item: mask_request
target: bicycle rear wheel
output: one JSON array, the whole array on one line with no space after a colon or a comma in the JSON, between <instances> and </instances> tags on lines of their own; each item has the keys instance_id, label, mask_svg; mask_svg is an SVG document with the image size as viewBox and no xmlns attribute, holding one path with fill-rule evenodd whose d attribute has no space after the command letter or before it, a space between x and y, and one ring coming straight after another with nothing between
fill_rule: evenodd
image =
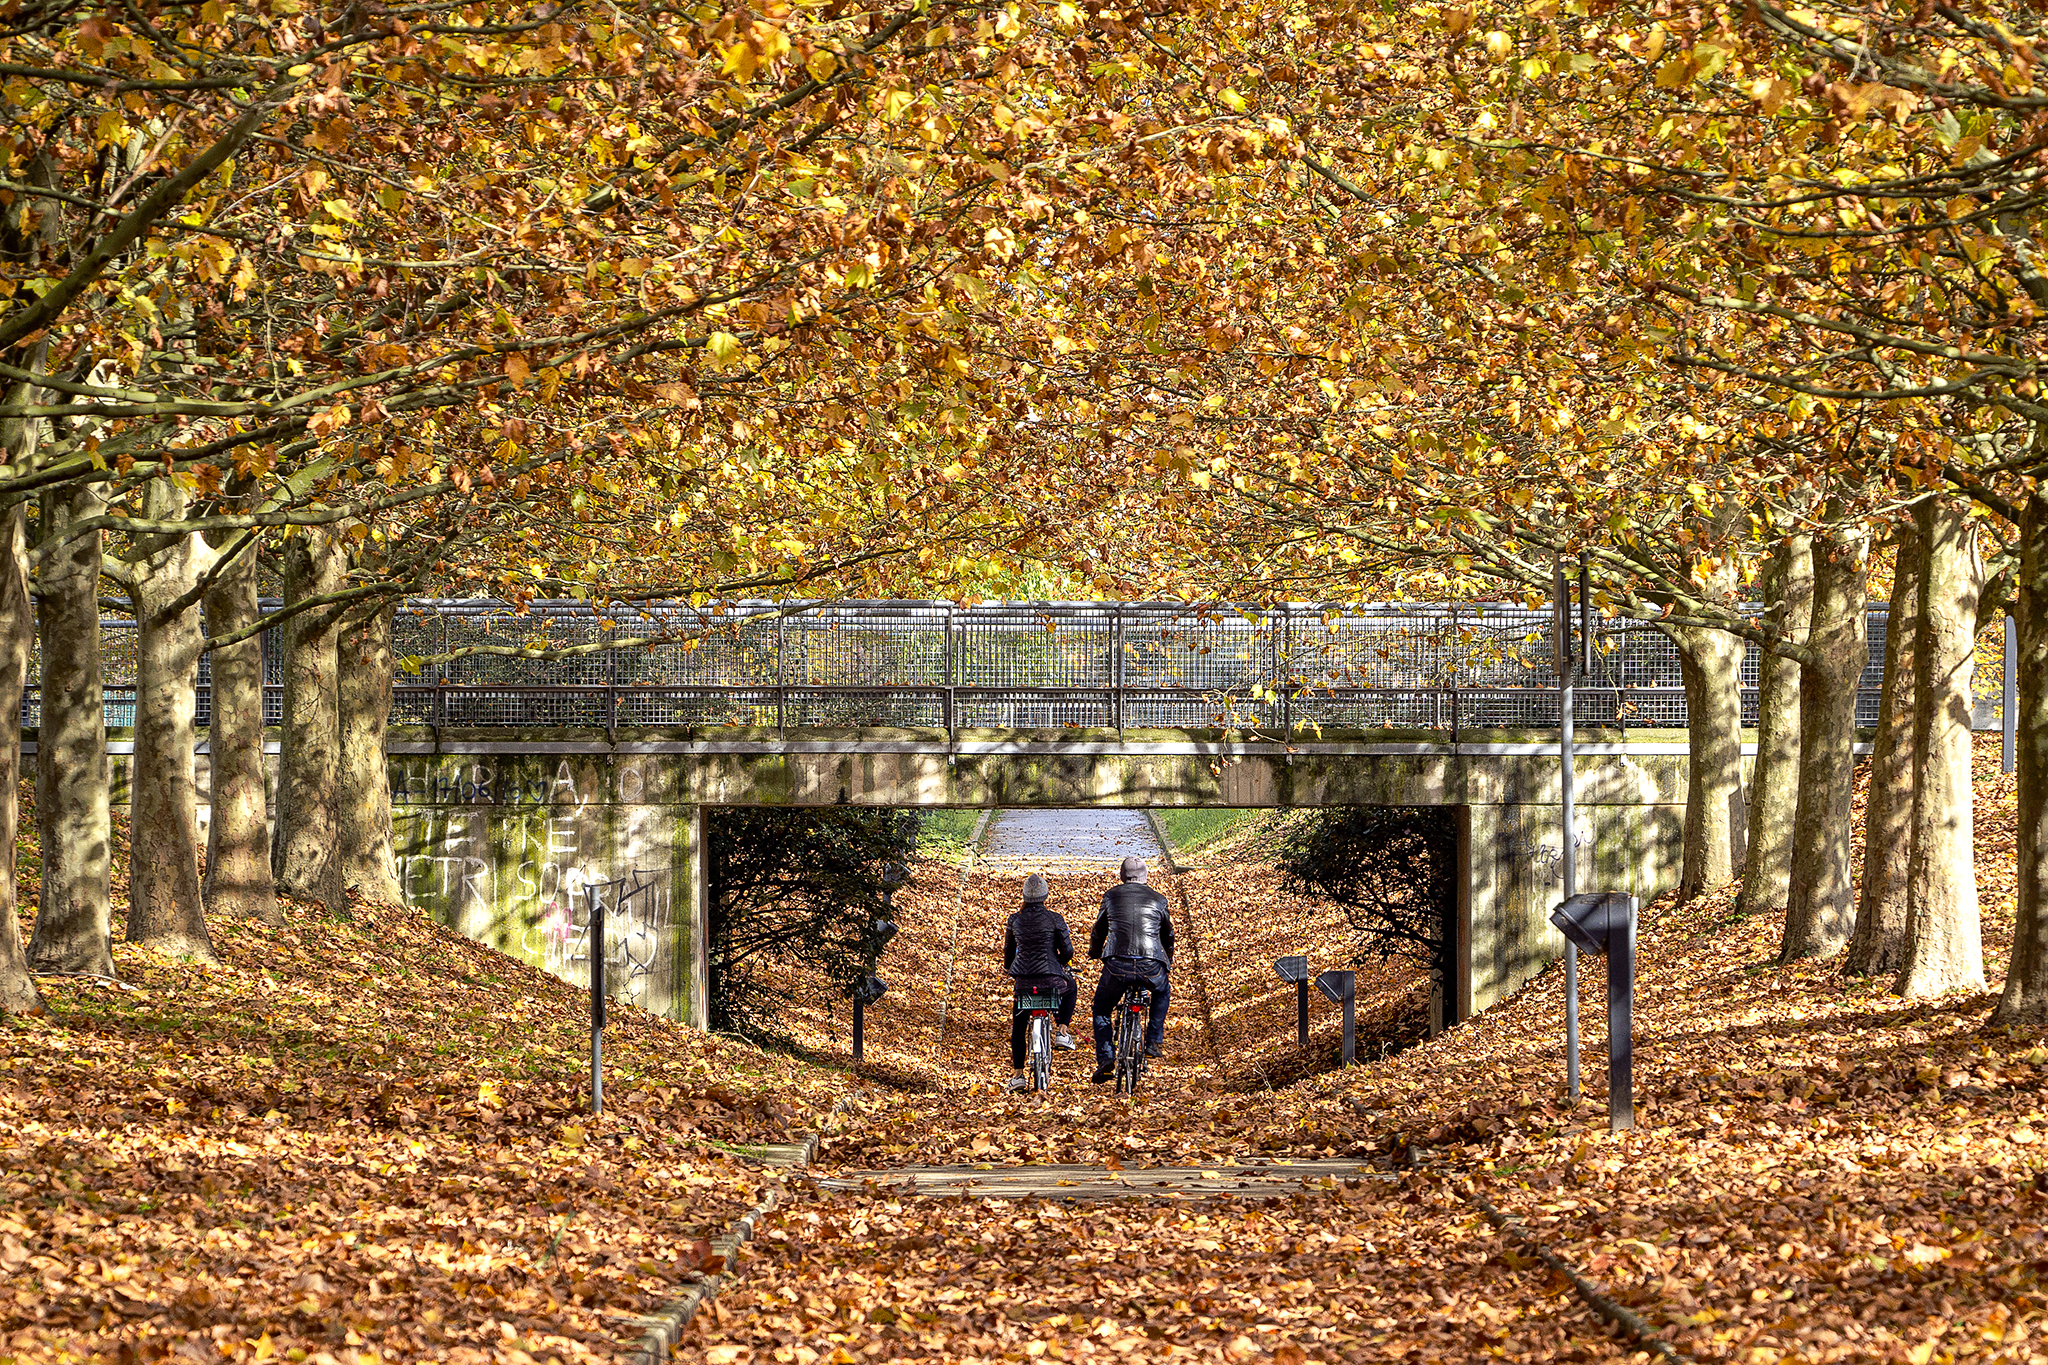
<instances>
[{"instance_id":1,"label":"bicycle rear wheel","mask_svg":"<svg viewBox=\"0 0 2048 1365\"><path fill-rule=\"evenodd\" d=\"M1034 1090L1041 1092L1050 1091L1051 1018L1046 1014L1038 1013L1032 1019L1030 1029L1030 1052Z\"/></svg>"},{"instance_id":2,"label":"bicycle rear wheel","mask_svg":"<svg viewBox=\"0 0 2048 1365\"><path fill-rule=\"evenodd\" d=\"M1126 1007L1120 1007L1120 1019L1117 1038L1116 1081L1117 1094L1126 1095L1134 1094L1142 1067L1142 1026L1139 1013Z\"/></svg>"}]
</instances>

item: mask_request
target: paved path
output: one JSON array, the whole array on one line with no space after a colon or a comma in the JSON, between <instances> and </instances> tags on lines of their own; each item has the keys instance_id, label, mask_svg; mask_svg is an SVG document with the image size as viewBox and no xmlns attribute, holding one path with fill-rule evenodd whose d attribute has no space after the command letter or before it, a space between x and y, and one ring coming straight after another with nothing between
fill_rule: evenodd
<instances>
[{"instance_id":1,"label":"paved path","mask_svg":"<svg viewBox=\"0 0 2048 1365\"><path fill-rule=\"evenodd\" d=\"M993 822L978 864L985 870L1006 874L1032 872L1090 874L1103 871L1111 873L1125 855L1138 854L1157 867L1165 858L1144 811L1033 809L1001 811Z\"/></svg>"},{"instance_id":2,"label":"paved path","mask_svg":"<svg viewBox=\"0 0 2048 1365\"><path fill-rule=\"evenodd\" d=\"M905 1167L842 1173L817 1179L822 1188L854 1192L871 1184L894 1193L939 1197L958 1195L985 1198L1113 1199L1170 1202L1219 1198L1256 1199L1285 1198L1305 1188L1331 1189L1339 1182L1354 1183L1362 1179L1383 1180L1392 1178L1361 1161L1321 1160L1198 1167L1135 1168L1115 1170L1093 1165L973 1166Z\"/></svg>"}]
</instances>

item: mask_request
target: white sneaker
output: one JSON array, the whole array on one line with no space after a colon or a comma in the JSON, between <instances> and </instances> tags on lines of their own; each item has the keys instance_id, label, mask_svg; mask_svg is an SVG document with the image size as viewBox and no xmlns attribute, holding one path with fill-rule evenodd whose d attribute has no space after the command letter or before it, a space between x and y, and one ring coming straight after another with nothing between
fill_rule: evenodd
<instances>
[{"instance_id":1,"label":"white sneaker","mask_svg":"<svg viewBox=\"0 0 2048 1365\"><path fill-rule=\"evenodd\" d=\"M1059 1051L1072 1051L1076 1049L1076 1042L1069 1029L1062 1027L1057 1030L1052 1045L1053 1049Z\"/></svg>"},{"instance_id":2,"label":"white sneaker","mask_svg":"<svg viewBox=\"0 0 2048 1365\"><path fill-rule=\"evenodd\" d=\"M1008 1092L1016 1092L1024 1090L1029 1086L1030 1082L1028 1078L1023 1076L1014 1076L1003 1082L1003 1091Z\"/></svg>"}]
</instances>

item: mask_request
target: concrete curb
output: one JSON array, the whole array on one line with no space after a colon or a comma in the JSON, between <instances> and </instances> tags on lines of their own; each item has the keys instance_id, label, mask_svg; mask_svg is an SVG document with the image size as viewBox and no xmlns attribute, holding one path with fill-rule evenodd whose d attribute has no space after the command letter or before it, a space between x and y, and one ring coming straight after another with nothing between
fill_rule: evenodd
<instances>
[{"instance_id":1,"label":"concrete curb","mask_svg":"<svg viewBox=\"0 0 2048 1365\"><path fill-rule=\"evenodd\" d=\"M636 1346L623 1356L628 1365L669 1365L683 1330L697 1312L736 1272L734 1260L740 1247L753 1239L759 1221L778 1204L778 1193L770 1189L762 1200L736 1221L725 1236L711 1240L712 1250L726 1257L726 1269L686 1288L682 1295L655 1314L641 1320L646 1331Z\"/></svg>"},{"instance_id":2,"label":"concrete curb","mask_svg":"<svg viewBox=\"0 0 2048 1365\"><path fill-rule=\"evenodd\" d=\"M739 1217L723 1236L711 1240L711 1250L725 1257L725 1269L685 1288L681 1295L654 1314L638 1320L645 1330L639 1342L622 1356L627 1365L669 1365L683 1330L706 1301L710 1300L737 1272L735 1261L739 1249L753 1240L761 1220L778 1205L780 1194L771 1188L757 1204ZM774 1169L803 1168L815 1157L823 1134L814 1131L802 1134L791 1144L769 1144L765 1164ZM826 1117L834 1118L850 1109L858 1091L843 1096Z\"/></svg>"},{"instance_id":3,"label":"concrete curb","mask_svg":"<svg viewBox=\"0 0 2048 1365\"><path fill-rule=\"evenodd\" d=\"M1491 1225L1569 1283L1578 1297L1620 1334L1648 1354L1676 1365L1700 1365L1696 1359L1665 1341L1648 1321L1610 1296L1569 1262L1547 1248L1517 1221L1507 1215L1476 1190L1461 1190L1453 1183L1452 1191L1480 1211Z\"/></svg>"}]
</instances>

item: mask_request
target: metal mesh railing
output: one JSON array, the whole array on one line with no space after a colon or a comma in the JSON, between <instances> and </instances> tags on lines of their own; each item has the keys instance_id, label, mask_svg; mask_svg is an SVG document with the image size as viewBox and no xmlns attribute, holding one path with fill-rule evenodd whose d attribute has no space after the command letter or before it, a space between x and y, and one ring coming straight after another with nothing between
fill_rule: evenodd
<instances>
[{"instance_id":1,"label":"metal mesh railing","mask_svg":"<svg viewBox=\"0 0 2048 1365\"><path fill-rule=\"evenodd\" d=\"M412 600L394 620L394 724L522 729L640 726L1051 728L1467 729L1553 727L1559 722L1549 612L1508 604L1404 604L1362 607L1194 608L1179 604L847 602L800 607L763 603L594 609L584 603ZM1676 646L1644 622L1597 622L1593 669L1575 694L1580 723L1681 728L1687 714ZM132 725L136 652L133 620L114 616L102 624L108 724ZM1887 615L1873 606L1858 721L1876 722ZM1992 631L1976 674L1979 724L1996 725L2002 703L2001 647ZM275 629L265 636L265 722L282 720L282 648ZM650 638L659 643L540 659L496 651L552 650ZM1742 666L1745 720L1754 723L1758 651L1752 646ZM196 707L199 724L210 719L210 683L203 666ZM37 724L40 700L30 686L22 721Z\"/></svg>"}]
</instances>

